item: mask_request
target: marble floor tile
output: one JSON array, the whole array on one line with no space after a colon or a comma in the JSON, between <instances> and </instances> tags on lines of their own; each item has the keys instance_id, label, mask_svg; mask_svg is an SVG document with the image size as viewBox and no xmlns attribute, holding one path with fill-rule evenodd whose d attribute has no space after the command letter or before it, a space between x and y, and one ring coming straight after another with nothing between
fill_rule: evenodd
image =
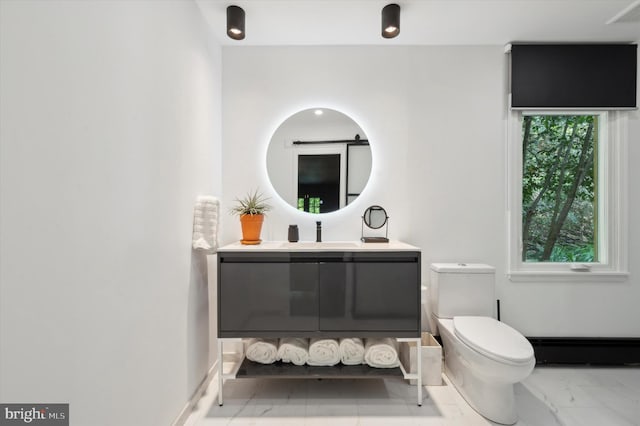
<instances>
[{"instance_id":1,"label":"marble floor tile","mask_svg":"<svg viewBox=\"0 0 640 426\"><path fill-rule=\"evenodd\" d=\"M613 386L604 387L588 386L581 387L593 400L600 402L598 408L601 408L608 412L612 412L632 423L640 421L640 398L637 394L630 392L626 386Z\"/></svg>"},{"instance_id":2,"label":"marble floor tile","mask_svg":"<svg viewBox=\"0 0 640 426\"><path fill-rule=\"evenodd\" d=\"M558 415L564 426L600 426L604 425L611 426L637 426L640 419L636 419L634 423L622 417L617 413L611 410L598 407L569 407L559 411Z\"/></svg>"},{"instance_id":3,"label":"marble floor tile","mask_svg":"<svg viewBox=\"0 0 640 426\"><path fill-rule=\"evenodd\" d=\"M249 379L227 380L224 385L224 406L217 405L217 381L213 380L185 425L198 426L236 425L241 426L293 425L300 426L397 426L491 426L498 425L481 416L470 407L444 374L443 386L424 386L422 407L417 405L417 389L401 379L338 379L334 380L268 379ZM572 367L536 367L530 377L514 387L519 419L516 426L640 426L640 367L602 368Z\"/></svg>"},{"instance_id":4,"label":"marble floor tile","mask_svg":"<svg viewBox=\"0 0 640 426\"><path fill-rule=\"evenodd\" d=\"M557 408L549 406L542 400L532 393L521 383L515 385L515 399L517 412L519 416L518 425L521 426L562 426L563 424L557 415Z\"/></svg>"}]
</instances>

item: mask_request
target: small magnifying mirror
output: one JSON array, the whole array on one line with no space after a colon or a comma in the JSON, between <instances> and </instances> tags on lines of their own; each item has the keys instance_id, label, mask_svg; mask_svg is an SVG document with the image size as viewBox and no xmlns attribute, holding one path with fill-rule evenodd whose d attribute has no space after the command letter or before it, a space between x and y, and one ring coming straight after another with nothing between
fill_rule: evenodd
<instances>
[{"instance_id":1,"label":"small magnifying mirror","mask_svg":"<svg viewBox=\"0 0 640 426\"><path fill-rule=\"evenodd\" d=\"M362 225L361 240L366 243L373 243L378 242L385 243L389 241L388 236L388 217L385 209L377 205L373 205L366 209L362 217ZM364 225L371 229L377 230L385 226L385 236L364 236Z\"/></svg>"}]
</instances>

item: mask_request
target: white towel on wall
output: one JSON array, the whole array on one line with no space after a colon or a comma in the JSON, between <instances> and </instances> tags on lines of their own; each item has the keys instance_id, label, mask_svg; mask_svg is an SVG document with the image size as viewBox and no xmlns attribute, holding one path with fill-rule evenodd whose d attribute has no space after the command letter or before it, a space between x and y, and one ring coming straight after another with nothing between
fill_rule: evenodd
<instances>
[{"instance_id":1,"label":"white towel on wall","mask_svg":"<svg viewBox=\"0 0 640 426\"><path fill-rule=\"evenodd\" d=\"M341 358L341 362L346 365L358 365L364 363L364 352L365 352L363 339L359 338L341 338L339 341L339 346Z\"/></svg>"},{"instance_id":2,"label":"white towel on wall","mask_svg":"<svg viewBox=\"0 0 640 426\"><path fill-rule=\"evenodd\" d=\"M306 364L313 366L332 366L338 364L340 361L340 353L338 340L332 339L323 339L315 338L310 340L309 351L309 358Z\"/></svg>"},{"instance_id":3,"label":"white towel on wall","mask_svg":"<svg viewBox=\"0 0 640 426\"><path fill-rule=\"evenodd\" d=\"M246 352L246 356L249 360L264 364L271 364L277 360L278 344L278 339L250 339L248 342Z\"/></svg>"},{"instance_id":4,"label":"white towel on wall","mask_svg":"<svg viewBox=\"0 0 640 426\"><path fill-rule=\"evenodd\" d=\"M288 363L292 363L296 365L303 365L308 361L309 355L309 340L304 338L280 338L277 356L279 360Z\"/></svg>"},{"instance_id":5,"label":"white towel on wall","mask_svg":"<svg viewBox=\"0 0 640 426\"><path fill-rule=\"evenodd\" d=\"M393 368L399 366L398 351L399 347L397 341L391 338L370 338L365 340L365 352L364 357L365 363L374 368Z\"/></svg>"},{"instance_id":6,"label":"white towel on wall","mask_svg":"<svg viewBox=\"0 0 640 426\"><path fill-rule=\"evenodd\" d=\"M213 254L218 248L218 228L219 206L219 201L216 197L210 196L199 196L194 207L194 218L192 242L193 249L206 251Z\"/></svg>"}]
</instances>

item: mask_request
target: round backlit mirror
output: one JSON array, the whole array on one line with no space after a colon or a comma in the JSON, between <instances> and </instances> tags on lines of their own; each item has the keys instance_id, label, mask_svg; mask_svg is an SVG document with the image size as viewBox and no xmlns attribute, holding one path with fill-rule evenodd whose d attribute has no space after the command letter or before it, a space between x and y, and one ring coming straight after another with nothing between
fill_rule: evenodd
<instances>
[{"instance_id":1,"label":"round backlit mirror","mask_svg":"<svg viewBox=\"0 0 640 426\"><path fill-rule=\"evenodd\" d=\"M335 110L324 108L314 108L301 111L286 119L273 134L267 152L267 170L270 181L278 194L286 203L299 210L311 213L326 213L339 210L355 200L365 188L371 173L372 158L368 139L361 127L347 115Z\"/></svg>"}]
</instances>

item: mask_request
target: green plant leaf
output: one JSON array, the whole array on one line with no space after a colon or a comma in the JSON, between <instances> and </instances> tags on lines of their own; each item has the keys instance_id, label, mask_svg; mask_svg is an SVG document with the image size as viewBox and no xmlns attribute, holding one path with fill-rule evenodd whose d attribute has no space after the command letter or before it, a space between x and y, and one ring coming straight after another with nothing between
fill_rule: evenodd
<instances>
[{"instance_id":1,"label":"green plant leaf","mask_svg":"<svg viewBox=\"0 0 640 426\"><path fill-rule=\"evenodd\" d=\"M257 189L252 192L248 192L243 198L236 198L235 200L237 204L230 209L231 213L239 216L246 215L253 215L264 214L272 208L267 202L270 198L266 197Z\"/></svg>"}]
</instances>

